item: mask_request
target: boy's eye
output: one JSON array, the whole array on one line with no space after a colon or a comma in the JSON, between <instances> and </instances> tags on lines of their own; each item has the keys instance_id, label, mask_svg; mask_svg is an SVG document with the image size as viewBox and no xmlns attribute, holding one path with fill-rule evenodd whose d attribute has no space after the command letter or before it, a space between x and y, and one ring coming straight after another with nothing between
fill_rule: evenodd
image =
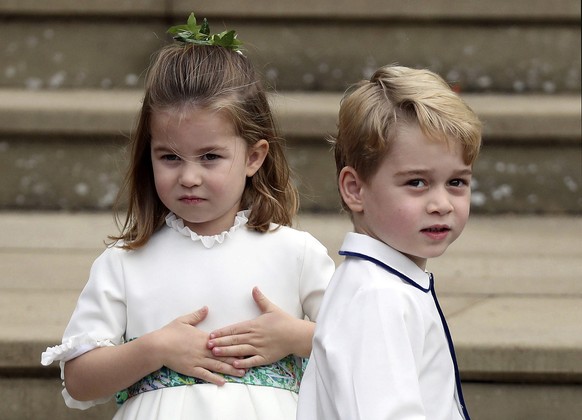
<instances>
[{"instance_id":1,"label":"boy's eye","mask_svg":"<svg viewBox=\"0 0 582 420\"><path fill-rule=\"evenodd\" d=\"M415 179L407 182L407 185L414 187L421 188L419 187L424 187L427 185L426 182L420 179Z\"/></svg>"},{"instance_id":2,"label":"boy's eye","mask_svg":"<svg viewBox=\"0 0 582 420\"><path fill-rule=\"evenodd\" d=\"M450 181L449 184L454 187L461 187L469 184L468 183L466 180L462 179L454 179Z\"/></svg>"}]
</instances>

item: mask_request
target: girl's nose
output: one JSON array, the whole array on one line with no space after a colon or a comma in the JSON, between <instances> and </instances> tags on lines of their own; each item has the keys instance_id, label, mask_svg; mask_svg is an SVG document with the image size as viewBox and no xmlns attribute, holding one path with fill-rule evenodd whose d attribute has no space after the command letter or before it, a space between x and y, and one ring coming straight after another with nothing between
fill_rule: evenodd
<instances>
[{"instance_id":1,"label":"girl's nose","mask_svg":"<svg viewBox=\"0 0 582 420\"><path fill-rule=\"evenodd\" d=\"M182 166L179 178L179 182L182 186L190 188L201 184L202 181L201 170L200 166L194 162L185 162Z\"/></svg>"}]
</instances>

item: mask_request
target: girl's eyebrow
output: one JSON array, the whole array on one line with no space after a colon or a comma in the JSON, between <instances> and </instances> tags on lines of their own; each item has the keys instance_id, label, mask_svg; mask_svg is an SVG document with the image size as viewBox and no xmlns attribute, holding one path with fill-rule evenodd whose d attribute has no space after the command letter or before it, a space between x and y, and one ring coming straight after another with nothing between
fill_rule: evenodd
<instances>
[{"instance_id":1,"label":"girl's eyebrow","mask_svg":"<svg viewBox=\"0 0 582 420\"><path fill-rule=\"evenodd\" d=\"M201 155L209 153L219 152L220 151L228 149L226 147L216 146L211 146L209 147L205 147L198 150L199 151Z\"/></svg>"},{"instance_id":2,"label":"girl's eyebrow","mask_svg":"<svg viewBox=\"0 0 582 420\"><path fill-rule=\"evenodd\" d=\"M152 148L151 149L152 153L159 154L170 154L179 155L179 153L176 149L169 147L168 146L164 144L156 145L152 144Z\"/></svg>"},{"instance_id":3,"label":"girl's eyebrow","mask_svg":"<svg viewBox=\"0 0 582 420\"><path fill-rule=\"evenodd\" d=\"M207 154L213 154L220 153L225 150L227 150L227 147L219 146L210 146L197 149L195 154L191 155L187 155L176 149L165 144L156 145L152 143L152 151L155 153L170 153L178 156L182 156L190 159L194 158L198 158L203 156Z\"/></svg>"},{"instance_id":4,"label":"girl's eyebrow","mask_svg":"<svg viewBox=\"0 0 582 420\"><path fill-rule=\"evenodd\" d=\"M171 148L164 144L156 145L155 146L152 142L152 150L157 152L158 151L172 151L175 150Z\"/></svg>"}]
</instances>

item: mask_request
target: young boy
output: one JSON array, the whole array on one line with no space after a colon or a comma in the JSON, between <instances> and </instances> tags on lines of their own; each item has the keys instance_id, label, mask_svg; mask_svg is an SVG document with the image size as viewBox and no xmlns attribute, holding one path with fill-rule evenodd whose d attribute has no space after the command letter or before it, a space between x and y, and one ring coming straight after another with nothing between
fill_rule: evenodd
<instances>
[{"instance_id":1,"label":"young boy","mask_svg":"<svg viewBox=\"0 0 582 420\"><path fill-rule=\"evenodd\" d=\"M297 419L301 420L448 419L469 419L462 395L460 379L451 338L435 294L432 274L425 272L427 259L440 256L461 233L469 216L472 165L479 151L481 140L481 125L476 115L449 87L445 81L431 71L395 66L387 66L377 70L369 81L362 81L346 94L341 103L337 138L333 139L342 205L351 215L355 231L347 234L340 251L346 258L336 272L327 290L318 316L311 357L301 386Z\"/></svg>"}]
</instances>

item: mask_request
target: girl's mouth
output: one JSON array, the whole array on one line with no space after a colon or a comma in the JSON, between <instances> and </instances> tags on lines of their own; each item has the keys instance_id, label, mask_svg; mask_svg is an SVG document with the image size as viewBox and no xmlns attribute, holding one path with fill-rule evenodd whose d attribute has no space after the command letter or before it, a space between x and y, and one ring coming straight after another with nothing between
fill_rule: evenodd
<instances>
[{"instance_id":1,"label":"girl's mouth","mask_svg":"<svg viewBox=\"0 0 582 420\"><path fill-rule=\"evenodd\" d=\"M196 204L202 202L203 200L202 198L194 196L185 196L180 198L180 201L186 204Z\"/></svg>"}]
</instances>

